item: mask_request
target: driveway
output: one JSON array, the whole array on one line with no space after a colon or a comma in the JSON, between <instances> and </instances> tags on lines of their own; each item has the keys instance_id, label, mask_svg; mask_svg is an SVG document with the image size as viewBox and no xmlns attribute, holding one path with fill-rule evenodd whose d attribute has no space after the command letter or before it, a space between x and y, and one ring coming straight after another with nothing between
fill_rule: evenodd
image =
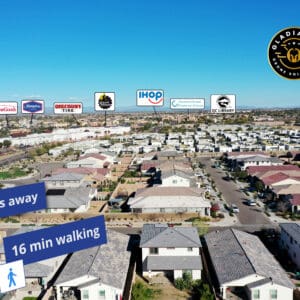
<instances>
[{"instance_id":1,"label":"driveway","mask_svg":"<svg viewBox=\"0 0 300 300\"><path fill-rule=\"evenodd\" d=\"M211 160L207 158L201 158L201 163L203 163L208 174L210 174L216 185L219 191L222 192L224 198L228 204L236 204L240 211L237 215L240 223L244 225L251 224L271 224L271 222L268 218L264 213L262 208L257 206L253 207L248 206L243 203L248 197L241 191L238 185L232 181L227 181L223 179L226 173L219 168L211 168Z\"/></svg>"}]
</instances>

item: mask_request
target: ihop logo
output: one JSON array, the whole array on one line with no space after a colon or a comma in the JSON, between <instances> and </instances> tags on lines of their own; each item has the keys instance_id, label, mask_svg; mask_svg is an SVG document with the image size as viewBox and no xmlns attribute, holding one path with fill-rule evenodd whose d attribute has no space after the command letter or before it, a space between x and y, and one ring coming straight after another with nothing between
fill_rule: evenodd
<instances>
[{"instance_id":1,"label":"ihop logo","mask_svg":"<svg viewBox=\"0 0 300 300\"><path fill-rule=\"evenodd\" d=\"M137 105L140 106L163 106L164 94L163 90L138 90L137 93Z\"/></svg>"}]
</instances>

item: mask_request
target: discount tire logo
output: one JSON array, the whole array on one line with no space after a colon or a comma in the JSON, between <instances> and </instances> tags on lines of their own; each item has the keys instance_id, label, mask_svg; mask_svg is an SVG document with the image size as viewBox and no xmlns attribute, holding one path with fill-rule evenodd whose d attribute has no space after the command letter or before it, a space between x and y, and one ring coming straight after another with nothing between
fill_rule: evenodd
<instances>
[{"instance_id":1,"label":"discount tire logo","mask_svg":"<svg viewBox=\"0 0 300 300\"><path fill-rule=\"evenodd\" d=\"M268 53L269 62L275 72L281 76L288 79L300 79L300 27L291 27L282 30L275 35L269 44Z\"/></svg>"}]
</instances>

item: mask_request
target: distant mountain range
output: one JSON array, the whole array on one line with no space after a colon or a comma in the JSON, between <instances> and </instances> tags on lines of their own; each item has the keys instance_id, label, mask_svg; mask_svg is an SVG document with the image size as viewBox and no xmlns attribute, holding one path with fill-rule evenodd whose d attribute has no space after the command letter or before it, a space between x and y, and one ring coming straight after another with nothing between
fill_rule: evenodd
<instances>
[{"instance_id":1,"label":"distant mountain range","mask_svg":"<svg viewBox=\"0 0 300 300\"><path fill-rule=\"evenodd\" d=\"M187 110L175 110L165 106L163 107L150 107L132 106L129 106L125 107L116 107L115 113L119 113L140 112L150 112L148 113L155 112L187 112ZM289 107L272 107L274 108L266 107L260 107L241 105L243 106L237 106L237 110L282 110L295 109L299 109L300 107L299 106ZM83 112L86 113L104 113L102 112L95 112L94 107L83 107ZM46 107L45 110L45 114L53 114L53 107ZM204 111L211 111L210 110L210 106L206 104ZM198 109L200 110L190 110L190 112L197 111L203 111L203 110ZM109 114L113 113L110 110Z\"/></svg>"}]
</instances>

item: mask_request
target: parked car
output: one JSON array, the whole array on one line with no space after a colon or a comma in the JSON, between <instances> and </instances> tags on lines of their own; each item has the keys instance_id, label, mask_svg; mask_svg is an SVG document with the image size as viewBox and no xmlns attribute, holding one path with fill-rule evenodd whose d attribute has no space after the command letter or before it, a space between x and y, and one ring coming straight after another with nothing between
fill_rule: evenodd
<instances>
[{"instance_id":1,"label":"parked car","mask_svg":"<svg viewBox=\"0 0 300 300\"><path fill-rule=\"evenodd\" d=\"M231 208L230 206L232 212L235 213L239 213L239 209L235 204L231 204Z\"/></svg>"},{"instance_id":2,"label":"parked car","mask_svg":"<svg viewBox=\"0 0 300 300\"><path fill-rule=\"evenodd\" d=\"M247 202L247 205L252 206L256 206L256 202L252 199L249 199L245 202Z\"/></svg>"}]
</instances>

